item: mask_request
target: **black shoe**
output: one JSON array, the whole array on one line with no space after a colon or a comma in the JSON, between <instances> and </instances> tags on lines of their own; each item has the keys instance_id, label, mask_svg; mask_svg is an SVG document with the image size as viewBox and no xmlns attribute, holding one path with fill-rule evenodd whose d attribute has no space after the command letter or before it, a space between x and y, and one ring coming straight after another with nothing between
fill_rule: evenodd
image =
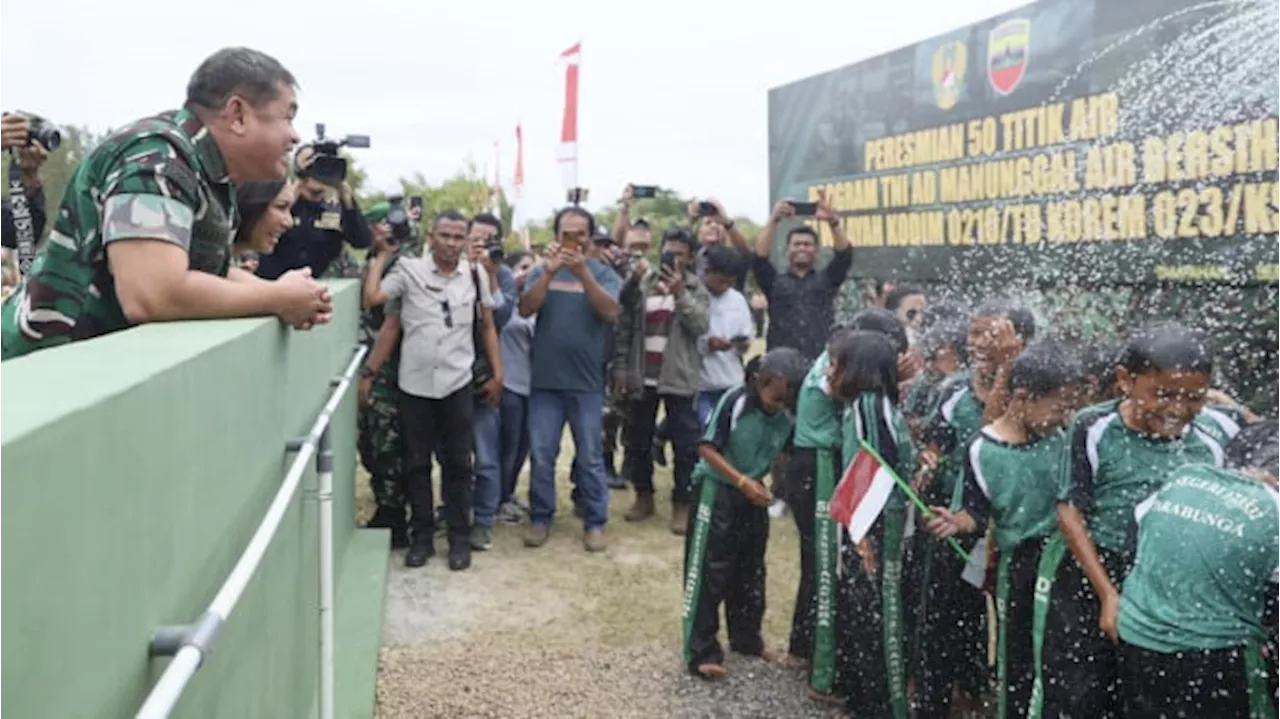
<instances>
[{"instance_id":1,"label":"black shoe","mask_svg":"<svg viewBox=\"0 0 1280 719\"><path fill-rule=\"evenodd\" d=\"M399 511L391 507L379 506L372 517L363 527L368 528L385 528L391 530L391 549L400 549L409 546L409 540L407 524L403 509Z\"/></svg>"},{"instance_id":2,"label":"black shoe","mask_svg":"<svg viewBox=\"0 0 1280 719\"><path fill-rule=\"evenodd\" d=\"M423 539L415 539L405 556L404 565L407 567L421 567L425 565L430 557L435 556L434 544L430 536Z\"/></svg>"},{"instance_id":3,"label":"black shoe","mask_svg":"<svg viewBox=\"0 0 1280 719\"><path fill-rule=\"evenodd\" d=\"M606 464L606 471L609 488L613 490L622 490L628 487L627 480L617 475L616 471L610 466Z\"/></svg>"},{"instance_id":4,"label":"black shoe","mask_svg":"<svg viewBox=\"0 0 1280 719\"><path fill-rule=\"evenodd\" d=\"M467 569L471 566L471 549L468 544L460 543L451 546L449 551L448 562L449 569L453 571L459 571Z\"/></svg>"}]
</instances>

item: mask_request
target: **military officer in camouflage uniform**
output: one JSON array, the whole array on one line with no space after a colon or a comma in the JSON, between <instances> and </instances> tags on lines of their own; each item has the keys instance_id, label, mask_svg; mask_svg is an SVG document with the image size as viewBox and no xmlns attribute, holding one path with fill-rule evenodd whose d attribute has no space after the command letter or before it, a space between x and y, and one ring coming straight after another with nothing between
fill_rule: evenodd
<instances>
[{"instance_id":1,"label":"military officer in camouflage uniform","mask_svg":"<svg viewBox=\"0 0 1280 719\"><path fill-rule=\"evenodd\" d=\"M398 301L392 301L383 306L365 309L361 317L360 342L370 347L371 355L378 354L378 361L369 363L362 371L360 386L360 410L358 416L358 448L362 463L370 476L370 485L375 498L376 510L366 527L391 529L392 547L399 548L408 546L406 514L407 507L403 481L405 451L399 423L397 378L399 351L399 332ZM390 206L384 201L373 206L364 216L372 232L371 258L391 245L391 227L386 221ZM420 243L409 241L395 247L382 272L384 278L401 257L420 255ZM368 272L370 262L366 261L363 271ZM380 368L375 372L369 365ZM387 336L379 342L379 335Z\"/></svg>"},{"instance_id":2,"label":"military officer in camouflage uniform","mask_svg":"<svg viewBox=\"0 0 1280 719\"><path fill-rule=\"evenodd\" d=\"M276 59L249 48L228 48L208 57L190 78L184 108L138 121L112 134L85 156L69 181L51 235L40 249L28 275L3 305L0 320L3 359L8 360L44 348L101 335L144 322L276 314L294 327L305 328L330 320L332 307L328 290L304 272L285 273L277 282L265 282L231 265L231 240L236 218L234 182L281 179L287 174L291 149L299 140L292 123L297 110L294 78Z\"/></svg>"}]
</instances>

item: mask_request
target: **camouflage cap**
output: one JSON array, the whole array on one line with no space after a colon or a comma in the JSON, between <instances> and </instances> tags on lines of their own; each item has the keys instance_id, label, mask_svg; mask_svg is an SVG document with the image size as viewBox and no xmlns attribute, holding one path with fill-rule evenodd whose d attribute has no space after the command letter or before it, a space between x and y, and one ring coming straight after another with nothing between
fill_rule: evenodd
<instances>
[{"instance_id":1,"label":"camouflage cap","mask_svg":"<svg viewBox=\"0 0 1280 719\"><path fill-rule=\"evenodd\" d=\"M390 207L389 203L385 202L379 202L373 205L364 212L364 218L368 223L373 224L379 223L385 220L389 213Z\"/></svg>"}]
</instances>

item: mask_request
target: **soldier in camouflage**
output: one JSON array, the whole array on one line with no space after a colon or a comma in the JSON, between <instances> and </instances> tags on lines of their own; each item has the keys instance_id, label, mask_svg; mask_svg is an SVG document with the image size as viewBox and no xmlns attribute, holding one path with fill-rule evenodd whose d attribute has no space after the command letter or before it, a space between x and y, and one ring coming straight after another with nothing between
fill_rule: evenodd
<instances>
[{"instance_id":1,"label":"soldier in camouflage","mask_svg":"<svg viewBox=\"0 0 1280 719\"><path fill-rule=\"evenodd\" d=\"M405 451L399 422L397 377L399 352L398 341L399 332L398 301L392 301L383 306L364 310L361 317L360 341L382 357L375 365L380 368L375 372L365 366L360 383L360 410L358 414L358 448L362 463L369 475L376 506L375 513L365 527L390 529L392 546L396 548L408 547L406 512L407 506L403 480ZM374 205L363 215L372 232L372 256L387 249L391 241L391 228L386 221L390 206L383 202ZM394 249L383 270L383 278L401 257L420 255L420 244L407 241ZM370 262L366 261L363 272L368 272ZM379 334L387 335L379 344Z\"/></svg>"},{"instance_id":2,"label":"soldier in camouflage","mask_svg":"<svg viewBox=\"0 0 1280 719\"><path fill-rule=\"evenodd\" d=\"M70 178L51 236L40 248L29 273L0 310L1 355L5 361L44 348L102 335L142 322L276 314L291 325L304 329L329 320L333 309L328 291L305 272L291 273L270 284L231 266L231 241L237 215L234 182L280 179L288 173L290 148L299 140L292 123L297 110L294 78L277 60L247 47L220 50L201 64L190 80L183 109L144 119L112 134L86 156Z\"/></svg>"}]
</instances>

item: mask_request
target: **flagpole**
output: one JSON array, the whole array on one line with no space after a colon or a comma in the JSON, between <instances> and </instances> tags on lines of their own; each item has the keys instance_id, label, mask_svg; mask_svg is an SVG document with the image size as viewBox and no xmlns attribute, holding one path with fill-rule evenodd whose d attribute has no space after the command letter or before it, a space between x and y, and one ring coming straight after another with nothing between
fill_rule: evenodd
<instances>
[{"instance_id":1,"label":"flagpole","mask_svg":"<svg viewBox=\"0 0 1280 719\"><path fill-rule=\"evenodd\" d=\"M923 514L926 519L936 515L929 508L910 485L902 479L871 445L864 440L859 440L862 449L867 452L882 466L889 470L889 474L912 502ZM971 558L954 537L947 537L946 541L962 560L967 564Z\"/></svg>"}]
</instances>

